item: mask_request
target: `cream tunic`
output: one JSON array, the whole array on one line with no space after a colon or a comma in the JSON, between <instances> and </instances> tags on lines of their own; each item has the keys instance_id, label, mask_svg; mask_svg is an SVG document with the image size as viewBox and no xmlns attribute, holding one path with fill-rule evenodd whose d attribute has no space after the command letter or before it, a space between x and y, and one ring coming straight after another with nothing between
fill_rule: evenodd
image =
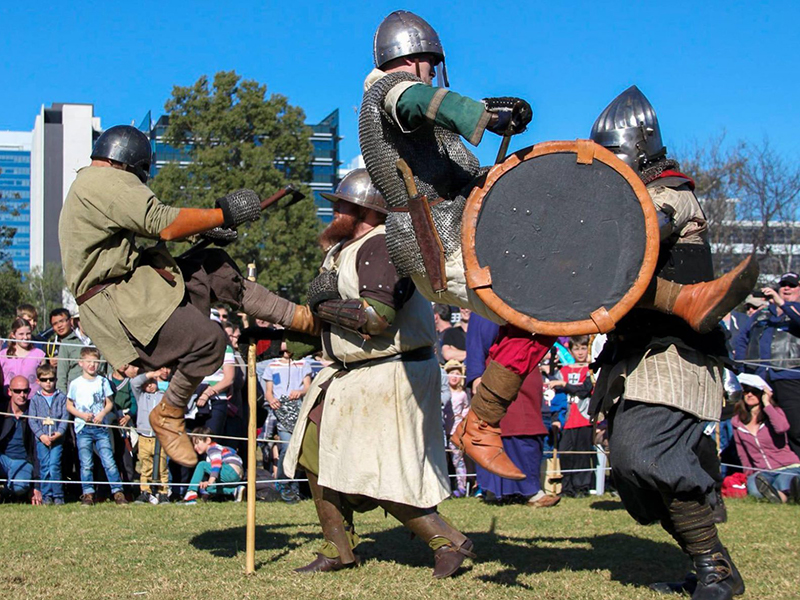
<instances>
[{"instance_id":1,"label":"cream tunic","mask_svg":"<svg viewBox=\"0 0 800 600\"><path fill-rule=\"evenodd\" d=\"M284 470L290 478L294 475L309 414L320 392L320 386L331 379L331 384L326 393L319 443L319 484L344 493L364 495L375 499L392 501L423 508L435 506L448 497L450 490L443 438L440 395L440 371L435 357L426 360L405 362L395 360L342 372L341 376L333 378L340 370L335 366L325 368L317 375L305 397L297 424L284 459ZM344 364L364 360L391 357L400 353L433 346L436 341L431 304L416 291L397 313L393 325L380 335L365 342L359 335L335 326L331 327L331 349L337 360ZM328 254L322 268L339 270L338 287L343 298L359 298L356 256L364 241L386 233L382 224L336 254L336 249Z\"/></svg>"}]
</instances>

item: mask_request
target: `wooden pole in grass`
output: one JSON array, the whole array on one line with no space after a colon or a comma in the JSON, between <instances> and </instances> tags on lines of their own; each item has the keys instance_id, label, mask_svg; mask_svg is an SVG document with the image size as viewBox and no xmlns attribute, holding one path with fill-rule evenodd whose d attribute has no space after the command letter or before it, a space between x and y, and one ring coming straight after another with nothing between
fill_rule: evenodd
<instances>
[{"instance_id":1,"label":"wooden pole in grass","mask_svg":"<svg viewBox=\"0 0 800 600\"><path fill-rule=\"evenodd\" d=\"M249 408L247 458L247 514L246 537L246 574L255 574L255 546L256 524L256 482L257 478L256 465L257 400L256 349L256 344L250 344L247 357L248 371L248 404ZM250 281L256 281L256 267L254 263L249 263L247 269L247 276Z\"/></svg>"}]
</instances>

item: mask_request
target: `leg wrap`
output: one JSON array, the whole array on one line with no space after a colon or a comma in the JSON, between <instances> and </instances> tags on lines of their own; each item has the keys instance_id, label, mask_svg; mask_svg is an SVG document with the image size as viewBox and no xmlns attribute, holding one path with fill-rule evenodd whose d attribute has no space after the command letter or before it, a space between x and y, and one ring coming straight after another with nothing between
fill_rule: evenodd
<instances>
[{"instance_id":1,"label":"leg wrap","mask_svg":"<svg viewBox=\"0 0 800 600\"><path fill-rule=\"evenodd\" d=\"M180 370L176 370L171 379L168 388L164 395L164 401L173 406L181 408L185 408L188 404L190 398L204 378L202 377L191 377L187 376Z\"/></svg>"},{"instance_id":2,"label":"leg wrap","mask_svg":"<svg viewBox=\"0 0 800 600\"><path fill-rule=\"evenodd\" d=\"M508 407L515 398L521 386L523 380L521 376L509 370L498 362L491 361L487 367L482 377L476 393L472 400L471 407L479 418L492 425L496 426L505 415Z\"/></svg>"},{"instance_id":3,"label":"leg wrap","mask_svg":"<svg viewBox=\"0 0 800 600\"><path fill-rule=\"evenodd\" d=\"M672 498L668 504L669 518L672 524L673 531L665 527L675 538L684 551L691 556L696 556L710 553L721 546L718 536L716 526L713 520L713 514L710 506L693 500L687 501Z\"/></svg>"},{"instance_id":4,"label":"leg wrap","mask_svg":"<svg viewBox=\"0 0 800 600\"><path fill-rule=\"evenodd\" d=\"M357 562L352 549L359 543L352 524L352 511L345 507L338 492L319 485L317 476L311 473L307 473L309 485L323 532L324 537L327 543L322 550L324 555L333 554L331 546L335 547L338 557L344 565ZM334 555L327 558L336 558Z\"/></svg>"},{"instance_id":5,"label":"leg wrap","mask_svg":"<svg viewBox=\"0 0 800 600\"><path fill-rule=\"evenodd\" d=\"M245 281L241 305L244 312L256 318L286 327L292 324L296 305L261 286L253 282Z\"/></svg>"}]
</instances>

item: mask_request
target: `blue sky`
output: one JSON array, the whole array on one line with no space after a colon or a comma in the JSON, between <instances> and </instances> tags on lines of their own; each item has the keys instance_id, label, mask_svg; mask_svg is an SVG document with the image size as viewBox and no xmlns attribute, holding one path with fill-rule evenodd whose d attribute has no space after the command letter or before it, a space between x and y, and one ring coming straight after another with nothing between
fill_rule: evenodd
<instances>
[{"instance_id":1,"label":"blue sky","mask_svg":"<svg viewBox=\"0 0 800 600\"><path fill-rule=\"evenodd\" d=\"M4 30L0 40L0 79L4 84L0 100L0 129L31 129L40 105L55 102L92 102L105 127L139 120L149 109L158 116L174 85L190 85L201 75L229 69L268 85L268 91L284 94L305 110L309 121L317 121L338 107L342 117L342 157L345 163L358 154L355 107L360 103L363 79L371 68L371 38L382 17L398 8L416 11L436 27L445 46L452 89L475 98L493 95L517 95L528 99L536 113L530 130L511 143L513 149L544 140L586 137L597 114L618 93L635 82L656 106L667 147L680 148L726 131L728 140L760 141L765 137L796 160L800 120L798 75L800 2L604 2L598 1L499 3L480 1L435 4L430 2L228 2L152 2L145 0L133 4L51 3L45 7L24 8L24 2L5 3L0 10ZM487 135L477 153L484 162L492 162L499 140Z\"/></svg>"}]
</instances>

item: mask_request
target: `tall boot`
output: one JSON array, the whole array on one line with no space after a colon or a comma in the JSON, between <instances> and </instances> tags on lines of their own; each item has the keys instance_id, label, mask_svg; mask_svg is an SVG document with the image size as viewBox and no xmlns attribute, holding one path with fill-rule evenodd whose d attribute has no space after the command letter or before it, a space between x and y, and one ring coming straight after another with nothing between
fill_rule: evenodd
<instances>
[{"instance_id":1,"label":"tall boot","mask_svg":"<svg viewBox=\"0 0 800 600\"><path fill-rule=\"evenodd\" d=\"M171 459L186 467L193 467L199 462L191 440L187 434L185 424L185 409L192 394L203 379L202 377L188 377L182 371L178 370L173 374L169 385L161 401L151 412L149 416L149 422L162 447Z\"/></svg>"},{"instance_id":2,"label":"tall boot","mask_svg":"<svg viewBox=\"0 0 800 600\"><path fill-rule=\"evenodd\" d=\"M692 594L692 600L730 600L735 596L742 595L745 590L744 583L726 548L719 544L711 552L692 557L696 571L697 581L696 588Z\"/></svg>"},{"instance_id":3,"label":"tall boot","mask_svg":"<svg viewBox=\"0 0 800 600\"><path fill-rule=\"evenodd\" d=\"M316 559L304 567L294 570L299 573L329 572L358 566L358 559L351 546L352 526L348 526L347 522L352 520L351 512L344 508L340 494L333 490L319 486L318 477L311 472L307 472L308 481L325 540L336 549L337 557L329 556L322 552L318 552ZM350 513L348 519L345 518L345 513Z\"/></svg>"},{"instance_id":4,"label":"tall boot","mask_svg":"<svg viewBox=\"0 0 800 600\"><path fill-rule=\"evenodd\" d=\"M244 312L256 318L280 325L286 328L311 335L318 335L320 331L319 321L311 312L308 306L298 305L285 299L254 282L245 281L244 291L241 304Z\"/></svg>"},{"instance_id":5,"label":"tall boot","mask_svg":"<svg viewBox=\"0 0 800 600\"><path fill-rule=\"evenodd\" d=\"M434 509L423 509L389 501L379 501L379 505L434 550L435 566L432 573L433 577L439 579L448 577L455 573L461 565L466 557L475 558L472 541L445 521Z\"/></svg>"},{"instance_id":6,"label":"tall boot","mask_svg":"<svg viewBox=\"0 0 800 600\"><path fill-rule=\"evenodd\" d=\"M527 477L520 471L508 457L503 448L499 422L505 415L510 404L515 398L522 384L522 377L495 361L491 361L484 372L476 393L472 399L470 410L451 437L452 442L483 468L501 477L514 480L521 480Z\"/></svg>"},{"instance_id":7,"label":"tall boot","mask_svg":"<svg viewBox=\"0 0 800 600\"><path fill-rule=\"evenodd\" d=\"M743 301L756 285L759 274L759 267L756 258L752 255L742 261L731 271L713 281L682 285L659 278L654 279L638 306L652 308L661 312L679 317L700 334L708 333L718 325L722 318Z\"/></svg>"}]
</instances>

